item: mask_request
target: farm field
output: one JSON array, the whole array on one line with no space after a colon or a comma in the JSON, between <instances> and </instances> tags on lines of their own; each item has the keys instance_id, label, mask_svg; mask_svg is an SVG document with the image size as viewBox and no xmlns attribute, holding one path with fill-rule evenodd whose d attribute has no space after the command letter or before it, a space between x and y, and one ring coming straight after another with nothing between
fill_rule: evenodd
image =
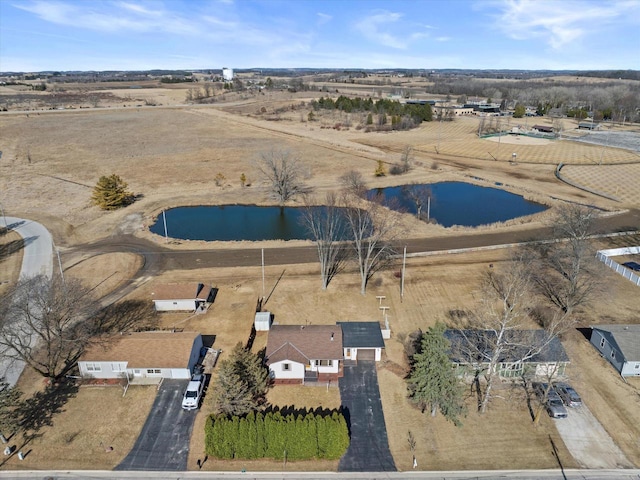
<instances>
[{"instance_id":1,"label":"farm field","mask_svg":"<svg viewBox=\"0 0 640 480\"><path fill-rule=\"evenodd\" d=\"M85 280L102 297L135 277L142 259L131 254L101 254L79 263L66 263L64 252L103 238L117 243L128 235L149 239L174 250L282 246L282 242L214 244L203 242L166 243L146 229L162 209L182 205L250 203L269 204L268 191L255 165L262 152L284 148L296 153L310 173L308 182L318 197L335 188L339 176L351 169L361 172L371 187L454 180L489 185L502 184L505 189L553 207L564 201L592 205L609 212L640 208L640 195L634 185L640 175L638 153L562 140L541 144L521 138L515 146L476 138L477 118L466 118L447 123L431 122L409 132L366 133L353 127L337 130L331 126L346 119L339 115L309 122L302 107L273 122L260 117L261 97L238 99L234 105L147 107L0 115L0 202L7 214L38 220L50 230L61 249L65 273ZM259 267L171 270L145 280L125 298L148 301L155 285L166 282L193 281L211 282L220 292L208 314L195 316L172 314L156 316L158 326L215 335L214 347L223 349L221 360L238 343L248 340L258 297L268 295L266 307L280 324L325 323L353 320L382 320L376 295L386 296L392 333L378 371L390 447L399 470L412 468L407 438L409 429L416 438L416 455L421 469L488 468L558 468L551 440L564 467L576 466L548 417L534 428L519 387L505 383L486 416L475 413L469 398L470 413L459 429L437 417L433 419L408 404L403 376L407 368L402 342L410 332L447 320L450 310L472 309L477 302L479 280L490 264L501 269L509 255L503 250L481 252L408 259L405 297L400 297L396 266L373 277L365 297L359 294L358 273L349 269L335 277L326 292L321 291L317 264L267 266L264 292ZM62 465L50 452L67 452L76 468L113 468L135 439L154 395L147 390L131 391L124 398L116 387L82 387L29 447L33 450L21 464L13 457L1 467L43 469ZM572 363L569 374L592 411L634 465L640 466L640 383L624 383L578 331L563 339ZM595 323L637 323L638 289L612 272L606 272L611 291L580 319L581 329ZM91 190L100 175L120 174L139 199L125 209L107 213L90 204ZM337 406L336 391L280 387L269 393L269 401L279 406ZM379 159L389 166L398 161L405 145L414 146L414 168L406 175L375 178L373 174ZM189 462L190 470L203 455L203 424L211 408L207 397L194 426ZM508 231L545 225L553 210L519 221L461 231L468 232ZM205 462L204 470L282 470L280 462L210 462ZM408 237L456 236L461 232L406 219ZM559 160L567 164L562 174L584 186L618 197L618 202L558 182L553 173ZM16 279L20 251L0 257L1 281ZM76 419L88 417L92 405L109 405L113 414L86 423L95 433L80 431ZM282 98L264 99L268 115L284 104L309 100L283 93ZM290 470L335 470L335 463L306 462L289 466ZM41 388L41 380L25 374L20 387L28 394ZM107 454L102 447L118 438L118 449ZM256 351L266 344L266 336L259 334L253 344ZM126 418L127 431L115 425L117 418ZM227 181L216 187L214 177L220 172ZM239 178L244 172L252 186L242 187ZM140 408L130 411L130 399L136 399ZM12 239L0 237L0 248ZM509 162L517 150L517 163ZM174 92L171 102L181 101ZM602 166L593 163L602 156Z\"/></svg>"}]
</instances>

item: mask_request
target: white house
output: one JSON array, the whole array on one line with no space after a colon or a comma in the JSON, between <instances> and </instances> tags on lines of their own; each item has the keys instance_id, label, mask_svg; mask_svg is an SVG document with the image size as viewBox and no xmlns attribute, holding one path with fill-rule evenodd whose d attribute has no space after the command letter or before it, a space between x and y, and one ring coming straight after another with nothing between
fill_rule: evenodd
<instances>
[{"instance_id":1,"label":"white house","mask_svg":"<svg viewBox=\"0 0 640 480\"><path fill-rule=\"evenodd\" d=\"M265 359L266 363L269 368L271 377L276 384L294 384L312 381L324 381L337 380L343 374L343 337L342 330L339 325L272 325L268 335Z\"/></svg>"},{"instance_id":2,"label":"white house","mask_svg":"<svg viewBox=\"0 0 640 480\"><path fill-rule=\"evenodd\" d=\"M151 293L156 311L205 311L215 298L215 290L210 286L196 282L188 283L174 283L157 285Z\"/></svg>"},{"instance_id":3,"label":"white house","mask_svg":"<svg viewBox=\"0 0 640 480\"><path fill-rule=\"evenodd\" d=\"M156 331L127 333L110 338L89 348L82 356L78 362L81 377L108 379L129 377L130 381L147 377L183 379L189 379L198 360L203 344L201 334L193 332Z\"/></svg>"},{"instance_id":4,"label":"white house","mask_svg":"<svg viewBox=\"0 0 640 480\"><path fill-rule=\"evenodd\" d=\"M610 362L623 377L630 376L640 376L640 325L599 325L591 327L592 331L590 341L602 355L606 359Z\"/></svg>"},{"instance_id":5,"label":"white house","mask_svg":"<svg viewBox=\"0 0 640 480\"><path fill-rule=\"evenodd\" d=\"M343 336L343 354L345 360L371 360L380 361L384 343L379 322L338 322L337 324L342 328Z\"/></svg>"}]
</instances>

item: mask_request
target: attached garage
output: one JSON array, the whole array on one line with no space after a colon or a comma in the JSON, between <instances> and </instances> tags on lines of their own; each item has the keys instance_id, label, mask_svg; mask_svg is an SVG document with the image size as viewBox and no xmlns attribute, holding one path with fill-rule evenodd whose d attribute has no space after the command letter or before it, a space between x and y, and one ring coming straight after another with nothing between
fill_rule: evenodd
<instances>
[{"instance_id":1,"label":"attached garage","mask_svg":"<svg viewBox=\"0 0 640 480\"><path fill-rule=\"evenodd\" d=\"M380 361L384 343L379 322L338 322L342 329L343 333L343 342L344 356L345 360L359 360Z\"/></svg>"}]
</instances>

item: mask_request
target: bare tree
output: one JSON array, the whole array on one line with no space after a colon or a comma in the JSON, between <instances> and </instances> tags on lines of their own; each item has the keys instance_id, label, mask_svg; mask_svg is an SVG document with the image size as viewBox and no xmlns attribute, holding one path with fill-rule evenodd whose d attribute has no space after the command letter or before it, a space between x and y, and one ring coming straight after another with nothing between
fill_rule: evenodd
<instances>
[{"instance_id":1,"label":"bare tree","mask_svg":"<svg viewBox=\"0 0 640 480\"><path fill-rule=\"evenodd\" d=\"M481 290L482 297L478 309L467 318L460 319L457 332L462 340L455 343L454 355L458 356L465 362L475 367L474 383L478 397L478 412L485 413L492 398L495 380L499 375L499 363L507 361L518 364L530 359L544 349L554 337L553 332L527 329L528 311L532 304L530 264L522 258L516 258L503 273L491 269L485 274ZM480 378L484 378L484 392L481 387Z\"/></svg>"},{"instance_id":2,"label":"bare tree","mask_svg":"<svg viewBox=\"0 0 640 480\"><path fill-rule=\"evenodd\" d=\"M339 177L339 181L344 191L353 196L358 197L364 197L366 193L367 189L366 183L363 176L359 171L351 170Z\"/></svg>"},{"instance_id":3,"label":"bare tree","mask_svg":"<svg viewBox=\"0 0 640 480\"><path fill-rule=\"evenodd\" d=\"M85 348L94 332L90 322L86 320L94 310L94 305L90 297L89 290L78 281L71 279L64 281L57 276L51 280L43 276L35 276L18 282L0 301L0 356L16 361L22 361L46 378L59 379L73 367Z\"/></svg>"},{"instance_id":4,"label":"bare tree","mask_svg":"<svg viewBox=\"0 0 640 480\"><path fill-rule=\"evenodd\" d=\"M412 169L414 158L413 147L407 144L403 149L400 160L401 166L404 174L405 173Z\"/></svg>"},{"instance_id":5,"label":"bare tree","mask_svg":"<svg viewBox=\"0 0 640 480\"><path fill-rule=\"evenodd\" d=\"M311 235L316 244L319 258L322 289L325 290L332 279L340 270L345 260L345 250L341 241L345 240L345 223L339 207L336 194L332 192L327 192L323 207L312 205L306 196L302 219L303 224Z\"/></svg>"},{"instance_id":6,"label":"bare tree","mask_svg":"<svg viewBox=\"0 0 640 480\"><path fill-rule=\"evenodd\" d=\"M589 237L592 233L594 222L597 215L595 211L578 205L571 204L560 207L553 221L554 242L534 246L534 252L538 258L534 265L533 276L538 291L557 312L552 322L566 324L577 308L587 305L599 291L602 285L596 272L599 266L595 258L595 250L591 245ZM568 326L563 324L562 328L566 330ZM559 325L554 328L559 329Z\"/></svg>"},{"instance_id":7,"label":"bare tree","mask_svg":"<svg viewBox=\"0 0 640 480\"><path fill-rule=\"evenodd\" d=\"M397 215L382 205L378 199L372 199L368 202L368 206L365 210L354 198L346 195L344 211L349 232L352 236L352 244L355 251L355 258L358 265L361 278L361 294L365 295L368 281L374 274L388 264L394 251L390 242L399 235L399 223Z\"/></svg>"},{"instance_id":8,"label":"bare tree","mask_svg":"<svg viewBox=\"0 0 640 480\"><path fill-rule=\"evenodd\" d=\"M262 153L257 163L259 169L270 184L271 194L281 205L300 194L308 193L309 189L304 183L304 179L308 176L304 170L299 158L288 151L284 150L270 150L272 151Z\"/></svg>"},{"instance_id":9,"label":"bare tree","mask_svg":"<svg viewBox=\"0 0 640 480\"><path fill-rule=\"evenodd\" d=\"M402 195L412 202L416 209L416 219L424 219L428 222L430 219L430 204L432 197L432 191L431 186L414 182L413 182L408 185L403 186L401 190L402 191ZM427 205L427 212L424 218L422 210Z\"/></svg>"}]
</instances>

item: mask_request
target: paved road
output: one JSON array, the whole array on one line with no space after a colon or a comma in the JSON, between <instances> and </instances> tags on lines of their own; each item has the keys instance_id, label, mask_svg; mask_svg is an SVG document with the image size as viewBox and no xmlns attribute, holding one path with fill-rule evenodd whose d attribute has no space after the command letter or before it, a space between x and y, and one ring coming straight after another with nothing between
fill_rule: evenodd
<instances>
[{"instance_id":1,"label":"paved road","mask_svg":"<svg viewBox=\"0 0 640 480\"><path fill-rule=\"evenodd\" d=\"M640 470L565 470L552 469L548 470L470 471L455 471L425 472L421 471L341 473L329 472L217 472L194 471L186 472L118 472L117 477L110 471L0 471L0 479L8 479L41 480L49 478L54 479L99 479L109 480L116 478L123 480L134 479L172 480L211 479L242 480L260 479L269 480L295 479L309 480L370 479L417 479L452 480L485 480L508 479L533 480L640 480Z\"/></svg>"},{"instance_id":2,"label":"paved road","mask_svg":"<svg viewBox=\"0 0 640 480\"><path fill-rule=\"evenodd\" d=\"M347 451L340 461L338 472L392 472L397 470L392 456L389 450L387 432L382 407L375 363L374 361L359 360L357 365L344 365L344 376L339 381L341 404L346 411L350 428L351 442Z\"/></svg>"},{"instance_id":3,"label":"paved road","mask_svg":"<svg viewBox=\"0 0 640 480\"><path fill-rule=\"evenodd\" d=\"M174 380L168 379L162 383L145 424L132 450L114 470L183 471L187 469L187 462L191 435L193 424L197 411L186 411L181 408L181 400L189 380Z\"/></svg>"},{"instance_id":4,"label":"paved road","mask_svg":"<svg viewBox=\"0 0 640 480\"><path fill-rule=\"evenodd\" d=\"M44 275L51 278L53 270L53 243L51 235L46 228L39 223L14 217L6 217L7 227L22 236L24 242L23 259L20 274L20 278L26 278L38 275ZM26 364L21 361L15 361L9 362L4 359L0 359L0 376L4 376L8 384L12 387L16 383Z\"/></svg>"}]
</instances>

